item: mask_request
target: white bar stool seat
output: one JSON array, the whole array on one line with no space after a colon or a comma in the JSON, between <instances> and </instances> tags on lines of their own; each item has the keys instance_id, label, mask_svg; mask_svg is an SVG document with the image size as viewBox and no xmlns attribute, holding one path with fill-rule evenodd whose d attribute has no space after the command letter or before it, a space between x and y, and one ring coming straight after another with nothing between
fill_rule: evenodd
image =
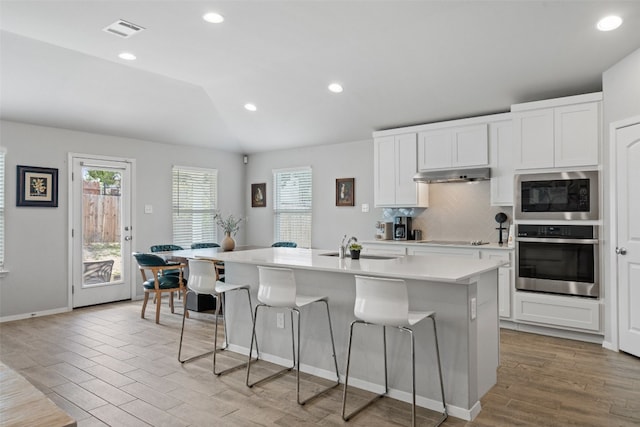
<instances>
[{"instance_id":1,"label":"white bar stool seat","mask_svg":"<svg viewBox=\"0 0 640 427\"><path fill-rule=\"evenodd\" d=\"M247 364L246 384L249 388L257 384L274 378L296 367L296 391L298 404L303 405L312 399L339 385L339 376L334 339L327 297L323 296L310 296L297 294L297 288L293 269L258 266L259 274L259 284L258 297L259 303L254 309L252 339L250 348L252 352L259 307L283 308L290 311L291 321L291 332L293 365L268 376L251 383L250 379L251 357ZM301 317L299 309L316 302L321 302L325 304L326 308L336 376L336 382L302 401L300 397L300 361ZM297 356L294 336L293 319L294 311L297 316Z\"/></svg>"},{"instance_id":2,"label":"white bar stool seat","mask_svg":"<svg viewBox=\"0 0 640 427\"><path fill-rule=\"evenodd\" d=\"M188 288L197 297L198 294L206 294L214 296L216 300L214 342L213 350L182 360L181 355L185 322L188 293L186 294L184 304L184 311L180 339L178 359L181 363L185 363L213 354L213 374L220 375L244 367L247 363L242 363L221 371L216 371L216 354L221 351L225 350L228 346L228 342L225 299L225 294L234 291L246 291L249 305L249 313L253 323L253 310L250 295L250 285L245 285L231 284L219 281L219 275L214 261L201 259L189 259L189 275ZM223 312L223 319L225 338L224 347L218 348L217 343L219 316L221 307ZM258 352L258 348L256 344L256 352ZM248 356L251 358L251 351Z\"/></svg>"},{"instance_id":3,"label":"white bar stool seat","mask_svg":"<svg viewBox=\"0 0 640 427\"><path fill-rule=\"evenodd\" d=\"M344 389L342 407L342 418L347 421L379 398L383 397L388 393L387 370L386 327L394 327L410 334L412 373L412 426L415 426L416 414L415 379L415 340L413 332L409 327L427 318L431 318L433 325L434 337L443 409L442 415L434 426L438 426L448 418L446 407L437 335L435 316L435 311L409 311L409 304L407 288L405 280L360 276L356 275L356 299L354 307L354 314L357 319L352 322L350 328ZM384 357L384 379L385 389L384 393L378 395L350 413L346 414L347 393L349 372L351 357L351 349L354 327L357 323L368 325L375 325L382 326Z\"/></svg>"}]
</instances>

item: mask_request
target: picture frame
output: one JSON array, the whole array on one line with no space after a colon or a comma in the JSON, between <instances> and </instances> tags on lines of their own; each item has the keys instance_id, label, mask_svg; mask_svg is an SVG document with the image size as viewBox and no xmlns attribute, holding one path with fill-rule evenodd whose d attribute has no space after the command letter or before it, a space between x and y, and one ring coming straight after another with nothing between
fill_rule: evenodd
<instances>
[{"instance_id":1,"label":"picture frame","mask_svg":"<svg viewBox=\"0 0 640 427\"><path fill-rule=\"evenodd\" d=\"M255 184L251 184L251 207L267 207L266 183L257 183Z\"/></svg>"},{"instance_id":2,"label":"picture frame","mask_svg":"<svg viewBox=\"0 0 640 427\"><path fill-rule=\"evenodd\" d=\"M336 206L355 206L355 178L337 178L336 181Z\"/></svg>"},{"instance_id":3,"label":"picture frame","mask_svg":"<svg viewBox=\"0 0 640 427\"><path fill-rule=\"evenodd\" d=\"M17 165L17 179L16 206L39 207L58 207L58 169L52 168L35 167L31 166Z\"/></svg>"}]
</instances>

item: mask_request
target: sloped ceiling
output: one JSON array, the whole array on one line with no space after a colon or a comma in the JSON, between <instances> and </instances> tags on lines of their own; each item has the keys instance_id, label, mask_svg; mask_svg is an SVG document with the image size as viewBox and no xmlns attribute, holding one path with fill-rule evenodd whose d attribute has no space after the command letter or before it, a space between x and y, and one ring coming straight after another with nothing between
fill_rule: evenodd
<instances>
[{"instance_id":1,"label":"sloped ceiling","mask_svg":"<svg viewBox=\"0 0 640 427\"><path fill-rule=\"evenodd\" d=\"M124 1L57 1L1 0L0 5L0 117L9 120L171 143L214 147L244 153L369 139L373 130L507 111L511 104L601 90L601 73L640 46L640 1ZM101 30L120 18L144 27L146 31L124 40ZM595 30L596 20L612 12L624 18L621 29L606 33ZM213 10L226 17L223 24L209 24L200 17ZM345 91L339 95L328 92L327 85L335 80L343 84ZM123 51L135 52L138 59L130 63L117 57ZM257 105L257 112L247 112L242 106L249 101Z\"/></svg>"}]
</instances>

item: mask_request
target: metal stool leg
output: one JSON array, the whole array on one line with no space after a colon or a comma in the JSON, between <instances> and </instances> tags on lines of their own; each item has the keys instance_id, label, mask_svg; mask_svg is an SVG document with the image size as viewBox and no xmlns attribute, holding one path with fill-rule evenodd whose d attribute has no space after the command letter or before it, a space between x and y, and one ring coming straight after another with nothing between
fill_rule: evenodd
<instances>
[{"instance_id":1,"label":"metal stool leg","mask_svg":"<svg viewBox=\"0 0 640 427\"><path fill-rule=\"evenodd\" d=\"M441 366L439 347L438 343L435 313L431 316L430 316L433 323L434 338L437 360L438 370L440 385L443 408L442 416L435 426L436 427L440 425L448 418L448 414L446 406L444 389L443 382L443 378Z\"/></svg>"},{"instance_id":2,"label":"metal stool leg","mask_svg":"<svg viewBox=\"0 0 640 427\"><path fill-rule=\"evenodd\" d=\"M351 349L354 325L358 323L366 325L371 325L363 320L355 320L351 323L348 349L347 362L343 395L342 412L342 417L344 421L348 421L353 417L378 399L383 397L388 393L387 370L386 331L386 327L382 325L383 335L384 367L385 391L383 394L379 394L374 397L347 415L346 414L346 405L347 397L348 379L350 363Z\"/></svg>"},{"instance_id":3,"label":"metal stool leg","mask_svg":"<svg viewBox=\"0 0 640 427\"><path fill-rule=\"evenodd\" d=\"M248 362L244 362L218 372L216 369L216 354L227 349L228 347L228 339L226 315L226 292L223 292L218 295L216 306L216 311L215 315L216 319L215 327L214 348L215 350L213 354L213 373L218 376L219 376L246 366ZM223 311L223 324L225 336L224 347L218 348L217 345L217 337L219 313L221 307ZM246 290L247 294L250 311L250 316L253 322L253 312L251 304L250 293L248 288L240 288L234 290ZM259 353L257 341L256 339L256 351ZM251 359L252 348L250 349L249 358Z\"/></svg>"},{"instance_id":4,"label":"metal stool leg","mask_svg":"<svg viewBox=\"0 0 640 427\"><path fill-rule=\"evenodd\" d=\"M184 304L182 324L179 348L178 359L180 363L186 363L209 355L215 352L210 351L185 359L181 359L181 354L183 339L185 323L185 319L188 313L187 306L188 293L185 293Z\"/></svg>"},{"instance_id":5,"label":"metal stool leg","mask_svg":"<svg viewBox=\"0 0 640 427\"><path fill-rule=\"evenodd\" d=\"M288 371L291 371L296 365L296 360L294 336L293 325L293 314L291 311L291 318L292 322L291 326L292 340L293 365L291 367L287 367L275 373L258 380L250 384L250 379L251 357L253 350L253 345L255 340L256 344L256 350L257 348L257 339L255 333L255 329L256 329L258 309L261 307L271 307L267 305L261 303L256 306L253 319L253 324L251 340L247 365L246 385L250 388L257 384L261 383L279 376Z\"/></svg>"},{"instance_id":6,"label":"metal stool leg","mask_svg":"<svg viewBox=\"0 0 640 427\"><path fill-rule=\"evenodd\" d=\"M334 361L336 373L336 382L328 387L324 388L311 396L302 401L300 400L299 385L299 375L301 359L300 358L300 313L296 310L298 314L298 348L297 381L297 400L298 404L303 405L309 401L338 386L339 384L339 376L335 346L328 303L326 300L320 300L325 303L327 313L327 317L329 325L329 331L331 340L332 348L333 353L332 354Z\"/></svg>"}]
</instances>

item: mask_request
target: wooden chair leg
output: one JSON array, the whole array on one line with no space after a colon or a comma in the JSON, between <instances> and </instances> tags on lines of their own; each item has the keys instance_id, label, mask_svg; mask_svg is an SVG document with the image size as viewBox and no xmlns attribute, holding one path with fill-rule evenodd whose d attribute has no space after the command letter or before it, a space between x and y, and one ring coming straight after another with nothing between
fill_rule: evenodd
<instances>
[{"instance_id":1,"label":"wooden chair leg","mask_svg":"<svg viewBox=\"0 0 640 427\"><path fill-rule=\"evenodd\" d=\"M156 292L156 320L156 324L159 324L160 313L161 303L161 294L158 292Z\"/></svg>"},{"instance_id":2,"label":"wooden chair leg","mask_svg":"<svg viewBox=\"0 0 640 427\"><path fill-rule=\"evenodd\" d=\"M172 315L174 312L174 292L170 292L169 301L170 308Z\"/></svg>"},{"instance_id":3,"label":"wooden chair leg","mask_svg":"<svg viewBox=\"0 0 640 427\"><path fill-rule=\"evenodd\" d=\"M146 308L149 297L149 292L145 291L141 314L141 318L143 318L144 320L145 312Z\"/></svg>"}]
</instances>

